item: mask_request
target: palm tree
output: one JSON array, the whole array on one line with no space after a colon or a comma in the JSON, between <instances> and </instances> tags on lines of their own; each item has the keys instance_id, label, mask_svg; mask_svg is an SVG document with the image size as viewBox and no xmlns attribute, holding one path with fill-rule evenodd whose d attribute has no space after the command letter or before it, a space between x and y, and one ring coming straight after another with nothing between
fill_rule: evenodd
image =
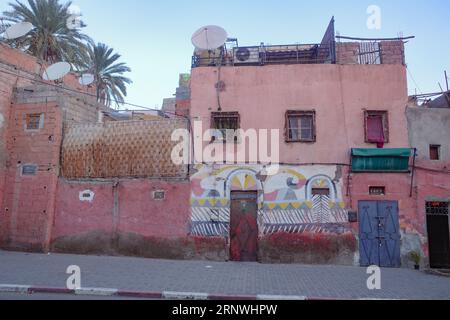
<instances>
[{"instance_id":1,"label":"palm tree","mask_svg":"<svg viewBox=\"0 0 450 320\"><path fill-rule=\"evenodd\" d=\"M57 0L28 0L28 5L17 1L14 3L9 3L11 10L3 12L3 19L10 23L31 22L35 28L26 35L18 39L8 41L14 48L23 49L28 53L35 56L39 59L49 63L53 63L57 61L65 61L70 63L76 67L80 66L87 56L87 48L86 43L91 39L80 31L85 25L80 19L77 25L71 25L70 22L73 17L69 11L72 2L62 4Z\"/></svg>"},{"instance_id":2,"label":"palm tree","mask_svg":"<svg viewBox=\"0 0 450 320\"><path fill-rule=\"evenodd\" d=\"M127 94L127 85L132 83L132 80L124 76L124 73L132 71L124 62L117 62L122 56L113 52L113 49L102 43L95 44L90 41L88 48L88 54L89 56L88 63L84 66L85 72L91 73L95 76L97 95L97 101L109 107L113 105L117 107L124 102L124 98Z\"/></svg>"}]
</instances>

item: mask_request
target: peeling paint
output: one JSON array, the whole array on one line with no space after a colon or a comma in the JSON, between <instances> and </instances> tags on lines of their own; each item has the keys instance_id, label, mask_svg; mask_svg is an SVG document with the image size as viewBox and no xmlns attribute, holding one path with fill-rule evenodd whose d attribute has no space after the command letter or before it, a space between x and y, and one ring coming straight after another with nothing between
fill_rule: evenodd
<instances>
[{"instance_id":1,"label":"peeling paint","mask_svg":"<svg viewBox=\"0 0 450 320\"><path fill-rule=\"evenodd\" d=\"M2 128L4 123L4 117L0 112L0 128Z\"/></svg>"}]
</instances>

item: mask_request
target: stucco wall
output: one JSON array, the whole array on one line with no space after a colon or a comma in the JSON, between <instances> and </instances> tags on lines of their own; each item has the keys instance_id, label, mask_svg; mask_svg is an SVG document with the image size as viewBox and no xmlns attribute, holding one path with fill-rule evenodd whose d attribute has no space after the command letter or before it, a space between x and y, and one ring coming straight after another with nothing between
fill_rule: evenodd
<instances>
[{"instance_id":1,"label":"stucco wall","mask_svg":"<svg viewBox=\"0 0 450 320\"><path fill-rule=\"evenodd\" d=\"M5 189L2 214L0 216L0 221L2 240L0 245L14 248L28 250L44 250L48 248L53 218L57 176L59 168L59 153L62 135L61 109L54 103L50 102L46 104L13 104L7 138L8 151L9 155L6 167ZM42 113L44 117L44 124L42 129L30 131L25 130L25 121L27 113ZM22 175L22 165L37 165L36 175L28 176Z\"/></svg>"},{"instance_id":2,"label":"stucco wall","mask_svg":"<svg viewBox=\"0 0 450 320\"><path fill-rule=\"evenodd\" d=\"M385 145L386 148L404 147L409 145L406 122L404 113L407 102L407 92L406 69L401 65L274 65L251 67L222 67L220 78L226 85L225 91L220 94L222 111L238 111L241 116L241 128L245 130L250 129L280 129L280 162L292 164L299 163L349 163L349 149L355 147L368 148L377 146L365 143L364 126L364 109L373 110L385 110L389 111L390 135L390 142ZM218 68L206 67L192 69L191 86L191 120L202 120L204 130L210 128L211 111L216 111L218 106L215 85L218 79ZM315 110L317 121L317 143L284 143L285 114L287 110Z\"/></svg>"},{"instance_id":3,"label":"stucco wall","mask_svg":"<svg viewBox=\"0 0 450 320\"><path fill-rule=\"evenodd\" d=\"M120 254L144 256L155 258L184 258L196 255L195 244L197 240L188 237L190 214L189 206L190 186L187 181L163 181L142 179L132 180L132 179L112 181L70 181L60 178L58 182L54 226L52 236L52 250L60 252ZM166 197L162 200L154 199L154 191L164 191ZM213 246L216 240L212 239L208 242ZM221 244L218 250L213 250L214 254L219 254ZM92 196L83 199L83 194Z\"/></svg>"},{"instance_id":4,"label":"stucco wall","mask_svg":"<svg viewBox=\"0 0 450 320\"><path fill-rule=\"evenodd\" d=\"M432 161L436 165L450 163L450 109L425 108L423 107L408 107L406 112L408 121L409 139L412 147L418 148L418 161L429 160L429 145L440 145L441 147L440 161Z\"/></svg>"},{"instance_id":5,"label":"stucco wall","mask_svg":"<svg viewBox=\"0 0 450 320\"><path fill-rule=\"evenodd\" d=\"M20 88L42 88L42 81L41 74L46 66L38 62L37 59L0 42L0 174L0 242L3 243L8 240L10 228L11 202L14 197L13 193L17 191L22 194L17 194L18 199L32 198L32 193L25 197L22 195L31 192L25 185L30 185L36 181L37 185L46 184L51 185L49 173L39 172L42 177L30 179L25 183L19 182L15 183L13 177L18 169L17 159L24 158L34 159L38 162L46 162L44 153L52 154L53 150L44 151L41 149L35 152L27 149L20 145L26 140L23 134L23 123L17 128L16 117L20 115L12 109L19 105L16 111L21 112L26 109L35 112L39 112L55 104L55 93L44 84L45 90L38 93L21 90ZM79 85L76 74L70 74L63 78L63 86L83 92L92 94L94 89ZM37 135L30 145L44 143L46 138L48 142L49 135ZM33 245L42 246L45 236L35 236ZM25 219L32 211L26 212L21 209L20 213ZM84 99L78 99L76 103L71 102L72 110L74 105L79 104ZM28 229L33 227L31 222L23 221L28 224ZM18 233L21 227L17 223ZM19 142L16 146L14 137ZM38 191L36 197L42 196ZM29 239L34 236L30 232ZM53 136L58 141L58 135ZM18 242L25 240L17 238ZM41 218L44 213L37 216ZM30 107L24 106L31 103ZM91 107L88 112L93 112ZM48 83L54 85L54 81ZM21 203L23 200L15 200ZM18 186L24 184L23 188ZM44 164L48 166L49 162Z\"/></svg>"}]
</instances>

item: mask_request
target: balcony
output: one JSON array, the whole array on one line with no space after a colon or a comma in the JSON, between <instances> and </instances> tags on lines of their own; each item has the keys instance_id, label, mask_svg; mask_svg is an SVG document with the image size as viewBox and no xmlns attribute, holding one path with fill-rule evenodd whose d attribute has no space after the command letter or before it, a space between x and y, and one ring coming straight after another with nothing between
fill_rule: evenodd
<instances>
[{"instance_id":1,"label":"balcony","mask_svg":"<svg viewBox=\"0 0 450 320\"><path fill-rule=\"evenodd\" d=\"M229 49L223 47L213 51L208 51L196 52L192 59L192 68L214 66L258 66L278 64L332 64L336 62L335 46L334 41L327 44L305 44L283 45L266 45L243 47L236 47Z\"/></svg>"}]
</instances>

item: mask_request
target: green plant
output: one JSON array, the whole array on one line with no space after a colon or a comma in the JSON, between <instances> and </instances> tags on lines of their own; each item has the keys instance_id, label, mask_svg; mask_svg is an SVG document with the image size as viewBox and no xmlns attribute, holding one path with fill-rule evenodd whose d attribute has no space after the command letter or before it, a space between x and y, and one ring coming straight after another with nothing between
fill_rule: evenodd
<instances>
[{"instance_id":1,"label":"green plant","mask_svg":"<svg viewBox=\"0 0 450 320\"><path fill-rule=\"evenodd\" d=\"M124 102L124 98L127 94L127 86L133 82L125 76L125 74L132 71L125 63L117 61L122 57L117 53L115 53L113 49L102 43L97 43L89 42L88 49L88 58L83 67L86 72L94 74L96 81L95 83L97 91L97 101L109 107L116 105L117 107Z\"/></svg>"},{"instance_id":2,"label":"green plant","mask_svg":"<svg viewBox=\"0 0 450 320\"><path fill-rule=\"evenodd\" d=\"M71 2L62 3L63 0L17 0L13 3L9 3L9 10L4 12L2 17L8 25L21 22L29 22L33 24L34 29L26 35L20 38L7 41L11 46L20 49L24 49L27 53L32 55L45 62L52 63L59 61L66 61L78 68L87 58L87 48L86 44L91 39L81 31L86 25L80 20L78 26L70 27L69 23L71 15L69 10Z\"/></svg>"},{"instance_id":3,"label":"green plant","mask_svg":"<svg viewBox=\"0 0 450 320\"><path fill-rule=\"evenodd\" d=\"M411 262L412 260L415 264L416 265L420 265L422 258L422 256L420 252L418 251L412 251L411 253L410 251L410 256Z\"/></svg>"}]
</instances>

